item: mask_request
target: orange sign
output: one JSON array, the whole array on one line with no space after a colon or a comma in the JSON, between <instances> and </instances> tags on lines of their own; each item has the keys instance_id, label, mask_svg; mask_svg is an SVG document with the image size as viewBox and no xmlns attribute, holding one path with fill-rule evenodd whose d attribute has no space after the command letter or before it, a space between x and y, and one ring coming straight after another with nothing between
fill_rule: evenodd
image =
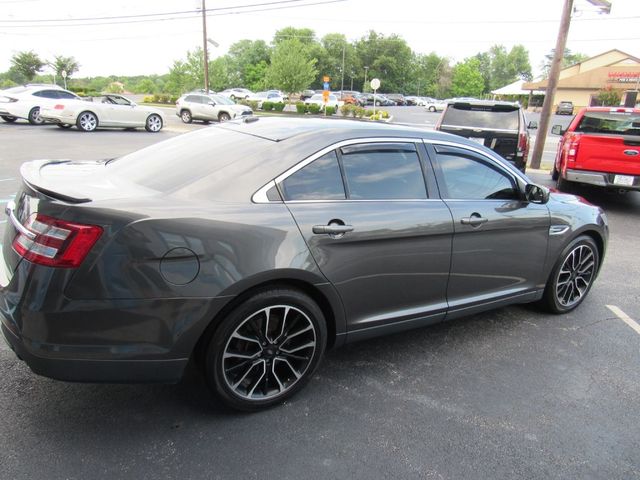
<instances>
[{"instance_id":1,"label":"orange sign","mask_svg":"<svg viewBox=\"0 0 640 480\"><path fill-rule=\"evenodd\" d=\"M323 102L326 103L328 102L329 98L329 92L328 90L324 90L322 96L323 94Z\"/></svg>"}]
</instances>

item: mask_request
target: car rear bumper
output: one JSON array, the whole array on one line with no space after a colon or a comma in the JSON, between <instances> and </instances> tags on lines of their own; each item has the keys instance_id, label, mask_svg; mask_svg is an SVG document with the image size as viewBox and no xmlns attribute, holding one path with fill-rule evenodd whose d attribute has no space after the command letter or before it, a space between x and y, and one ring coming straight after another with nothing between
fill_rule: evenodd
<instances>
[{"instance_id":1,"label":"car rear bumper","mask_svg":"<svg viewBox=\"0 0 640 480\"><path fill-rule=\"evenodd\" d=\"M632 190L640 190L640 176L633 175L617 174L602 172L567 169L564 178L571 182L579 183L609 188ZM623 184L619 181L621 177L633 177L633 182L631 185Z\"/></svg>"}]
</instances>

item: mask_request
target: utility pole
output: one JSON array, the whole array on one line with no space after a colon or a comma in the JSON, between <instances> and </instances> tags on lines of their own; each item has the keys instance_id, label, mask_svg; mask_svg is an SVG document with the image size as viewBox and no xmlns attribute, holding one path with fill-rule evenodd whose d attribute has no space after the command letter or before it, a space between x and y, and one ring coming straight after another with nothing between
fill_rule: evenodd
<instances>
[{"instance_id":1,"label":"utility pole","mask_svg":"<svg viewBox=\"0 0 640 480\"><path fill-rule=\"evenodd\" d=\"M341 81L341 96L344 89L344 79L345 59L345 45L343 42L342 57L342 62Z\"/></svg>"},{"instance_id":2,"label":"utility pole","mask_svg":"<svg viewBox=\"0 0 640 480\"><path fill-rule=\"evenodd\" d=\"M369 68L368 66L364 66L365 73L364 78L363 92L366 92L367 88L367 73Z\"/></svg>"},{"instance_id":3,"label":"utility pole","mask_svg":"<svg viewBox=\"0 0 640 480\"><path fill-rule=\"evenodd\" d=\"M542 109L540 118L540 122L530 164L531 168L536 169L540 168L545 143L550 120L550 116L556 91L569 30L573 5L573 0L565 0L562 13L561 21L550 71Z\"/></svg>"},{"instance_id":4,"label":"utility pole","mask_svg":"<svg viewBox=\"0 0 640 480\"><path fill-rule=\"evenodd\" d=\"M205 0L202 0L202 14L203 36L203 44L204 66L204 87L205 93L209 93L209 77L208 54L207 40L206 21L206 9Z\"/></svg>"}]
</instances>

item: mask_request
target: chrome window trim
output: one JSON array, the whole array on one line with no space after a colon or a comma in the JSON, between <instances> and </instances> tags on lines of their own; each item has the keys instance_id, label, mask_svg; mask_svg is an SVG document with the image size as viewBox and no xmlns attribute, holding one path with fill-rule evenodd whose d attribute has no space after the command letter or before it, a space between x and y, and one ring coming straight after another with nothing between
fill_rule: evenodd
<instances>
[{"instance_id":1,"label":"chrome window trim","mask_svg":"<svg viewBox=\"0 0 640 480\"><path fill-rule=\"evenodd\" d=\"M280 183L290 176L306 166L315 160L332 151L345 146L357 144L376 143L384 142L391 143L418 143L425 140L423 138L397 137L365 137L340 141L324 148L304 159L278 176L256 191L251 198L253 203L281 203L268 201L267 195L267 191L275 185ZM284 198L282 201L286 203L301 202L324 202L347 201L346 199L322 200L308 200L288 201ZM378 199L376 200L348 200L351 201L390 201L392 200ZM397 199L401 201L412 201L407 199Z\"/></svg>"}]
</instances>

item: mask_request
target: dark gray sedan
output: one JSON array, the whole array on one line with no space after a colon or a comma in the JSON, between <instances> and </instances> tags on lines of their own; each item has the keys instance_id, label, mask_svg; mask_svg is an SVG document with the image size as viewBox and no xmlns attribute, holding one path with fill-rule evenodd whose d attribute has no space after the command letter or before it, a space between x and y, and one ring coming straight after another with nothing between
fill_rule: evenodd
<instances>
[{"instance_id":1,"label":"dark gray sedan","mask_svg":"<svg viewBox=\"0 0 640 480\"><path fill-rule=\"evenodd\" d=\"M461 137L409 128L339 120L299 120L255 118L198 130L108 162L35 161L22 165L23 186L7 208L8 220L0 262L0 315L4 336L16 353L38 374L64 380L96 382L177 382L191 358L200 363L210 387L225 404L247 410L269 406L290 397L310 379L327 347L422 326L514 303L537 302L552 312L563 313L578 307L592 286L605 253L608 231L605 214L579 197L551 192L537 185L490 150Z\"/></svg>"}]
</instances>

